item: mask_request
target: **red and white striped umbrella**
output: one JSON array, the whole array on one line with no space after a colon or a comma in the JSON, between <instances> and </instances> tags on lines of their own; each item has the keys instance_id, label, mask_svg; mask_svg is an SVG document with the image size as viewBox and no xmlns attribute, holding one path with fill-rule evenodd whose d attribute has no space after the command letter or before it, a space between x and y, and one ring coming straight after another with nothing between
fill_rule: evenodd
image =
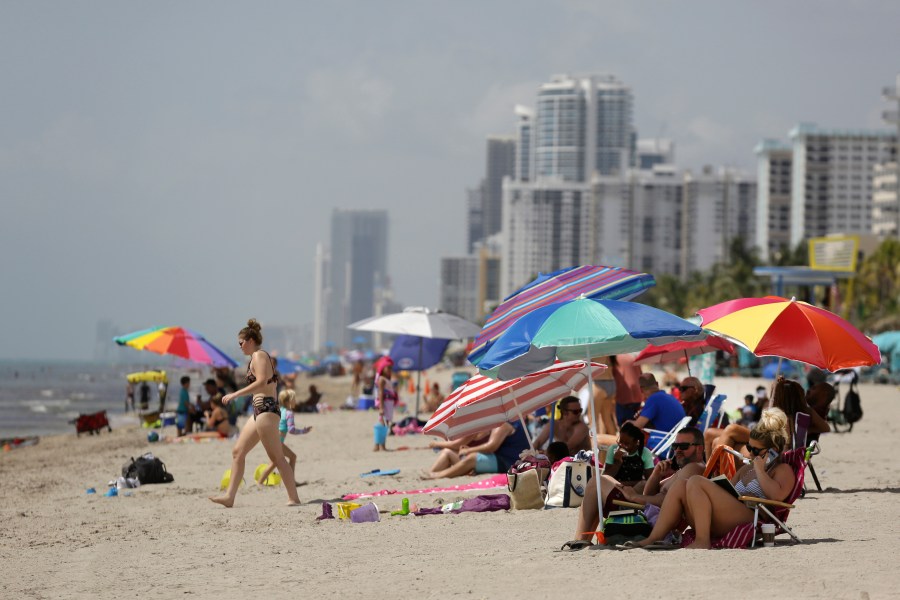
<instances>
[{"instance_id":1,"label":"red and white striped umbrella","mask_svg":"<svg viewBox=\"0 0 900 600\"><path fill-rule=\"evenodd\" d=\"M486 431L548 405L580 389L589 379L586 361L570 361L559 363L517 379L506 381L495 380L481 375L474 376L448 396L435 412L424 428L424 432L447 439L457 439L469 434ZM590 379L595 379L606 369L606 365L591 362L590 367Z\"/></svg>"}]
</instances>

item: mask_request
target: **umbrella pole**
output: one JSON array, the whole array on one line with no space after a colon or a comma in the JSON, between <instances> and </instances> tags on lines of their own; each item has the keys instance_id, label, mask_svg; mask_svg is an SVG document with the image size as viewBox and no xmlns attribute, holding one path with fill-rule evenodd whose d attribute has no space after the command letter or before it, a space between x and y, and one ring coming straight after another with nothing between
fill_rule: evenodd
<instances>
[{"instance_id":1,"label":"umbrella pole","mask_svg":"<svg viewBox=\"0 0 900 600\"><path fill-rule=\"evenodd\" d=\"M556 407L557 403L555 402L549 406L551 406L549 427L550 427L548 444L553 443L554 439L554 430Z\"/></svg>"},{"instance_id":2,"label":"umbrella pole","mask_svg":"<svg viewBox=\"0 0 900 600\"><path fill-rule=\"evenodd\" d=\"M688 371L689 377L692 377L691 367L690 366L688 354L686 349L684 350L683 351L685 356L687 369Z\"/></svg>"},{"instance_id":3,"label":"umbrella pole","mask_svg":"<svg viewBox=\"0 0 900 600\"><path fill-rule=\"evenodd\" d=\"M518 404L515 397L515 393L513 391L512 396L513 403L516 407L516 410L521 424L527 440L528 440L529 446L533 453L537 451L536 450L532 438L530 435L522 414Z\"/></svg>"},{"instance_id":4,"label":"umbrella pole","mask_svg":"<svg viewBox=\"0 0 900 600\"><path fill-rule=\"evenodd\" d=\"M416 401L414 418L418 423L418 418L420 402L421 384L422 363L423 357L423 338L420 337L419 350L419 359L418 364L416 393Z\"/></svg>"},{"instance_id":5,"label":"umbrella pole","mask_svg":"<svg viewBox=\"0 0 900 600\"><path fill-rule=\"evenodd\" d=\"M599 466L599 452L597 440L597 429L596 418L590 419L591 427L591 443L594 460L594 477L596 489L598 508L599 522L598 533L598 543L604 543L606 539L602 539L603 525L603 504L600 479L602 472ZM589 346L586 350L587 354L585 369L587 383L589 390L589 405L592 415L596 414L594 408L594 403L593 382L591 376L591 360Z\"/></svg>"}]
</instances>

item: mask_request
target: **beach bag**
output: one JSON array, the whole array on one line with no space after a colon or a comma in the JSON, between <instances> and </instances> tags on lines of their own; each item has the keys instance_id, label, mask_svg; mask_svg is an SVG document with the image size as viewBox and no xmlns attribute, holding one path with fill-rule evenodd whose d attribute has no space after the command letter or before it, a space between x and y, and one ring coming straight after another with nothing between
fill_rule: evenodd
<instances>
[{"instance_id":1,"label":"beach bag","mask_svg":"<svg viewBox=\"0 0 900 600\"><path fill-rule=\"evenodd\" d=\"M857 378L855 375L851 383L850 388L845 396L843 410L843 416L847 423L852 424L862 419L863 413L861 406L861 400L856 387L857 382Z\"/></svg>"},{"instance_id":2,"label":"beach bag","mask_svg":"<svg viewBox=\"0 0 900 600\"><path fill-rule=\"evenodd\" d=\"M533 469L520 473L514 473L512 467L507 474L508 484L513 510L541 509L544 505L544 499L540 477L539 470Z\"/></svg>"},{"instance_id":3,"label":"beach bag","mask_svg":"<svg viewBox=\"0 0 900 600\"><path fill-rule=\"evenodd\" d=\"M531 470L538 471L539 480L543 484L549 477L552 465L546 455L542 454L533 454L529 449L520 453L520 459L513 464L508 471L508 473L521 474Z\"/></svg>"},{"instance_id":4,"label":"beach bag","mask_svg":"<svg viewBox=\"0 0 900 600\"><path fill-rule=\"evenodd\" d=\"M125 464L122 469L122 473L125 478L137 478L141 484L145 484L168 483L174 481L174 476L167 472L165 465L161 460L155 457L150 452L136 459L132 458L130 462Z\"/></svg>"},{"instance_id":5,"label":"beach bag","mask_svg":"<svg viewBox=\"0 0 900 600\"><path fill-rule=\"evenodd\" d=\"M604 520L604 525L603 530L606 537L617 536L622 536L628 538L632 538L639 537L644 538L649 536L652 530L652 526L641 511L633 510L628 510L612 511Z\"/></svg>"},{"instance_id":6,"label":"beach bag","mask_svg":"<svg viewBox=\"0 0 900 600\"><path fill-rule=\"evenodd\" d=\"M557 507L578 507L582 504L586 488L592 476L592 470L589 462L583 461L566 461L559 464L556 470L552 472L548 486L547 505Z\"/></svg>"}]
</instances>

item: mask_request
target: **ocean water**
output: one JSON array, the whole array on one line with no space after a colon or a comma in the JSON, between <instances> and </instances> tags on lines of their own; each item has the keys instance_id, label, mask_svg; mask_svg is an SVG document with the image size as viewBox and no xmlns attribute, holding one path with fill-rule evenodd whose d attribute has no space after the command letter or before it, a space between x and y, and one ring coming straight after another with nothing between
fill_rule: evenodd
<instances>
[{"instance_id":1,"label":"ocean water","mask_svg":"<svg viewBox=\"0 0 900 600\"><path fill-rule=\"evenodd\" d=\"M17 361L13 362L0 362L0 438L6 438L76 432L73 420L83 413L87 414L105 410L112 427L128 423L138 423L134 413L125 413L126 373L145 370L148 365L111 365L90 363ZM177 399L178 380L182 374L191 374L194 395L201 390L199 383L208 377L207 373L194 372L165 369L169 372L170 387L166 405L169 410L173 410ZM158 409L158 397L155 385L151 384L150 409Z\"/></svg>"}]
</instances>

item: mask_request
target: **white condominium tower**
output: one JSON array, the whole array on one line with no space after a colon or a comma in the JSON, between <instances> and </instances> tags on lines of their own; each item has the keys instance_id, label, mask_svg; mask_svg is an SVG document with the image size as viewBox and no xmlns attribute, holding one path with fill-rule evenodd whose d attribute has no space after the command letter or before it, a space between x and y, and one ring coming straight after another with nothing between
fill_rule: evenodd
<instances>
[{"instance_id":1,"label":"white condominium tower","mask_svg":"<svg viewBox=\"0 0 900 600\"><path fill-rule=\"evenodd\" d=\"M872 234L873 178L875 165L891 162L895 156L897 133L891 131L821 129L813 124L800 124L789 133L793 143L790 246L794 246L804 240L832 233Z\"/></svg>"},{"instance_id":2,"label":"white condominium tower","mask_svg":"<svg viewBox=\"0 0 900 600\"><path fill-rule=\"evenodd\" d=\"M594 173L602 175L622 174L633 162L635 139L633 124L633 99L631 89L612 76L573 77L559 74L540 87L537 96L537 106L532 136L533 144L533 179L543 178L573 182L589 182ZM518 173L532 171L519 165Z\"/></svg>"}]
</instances>

